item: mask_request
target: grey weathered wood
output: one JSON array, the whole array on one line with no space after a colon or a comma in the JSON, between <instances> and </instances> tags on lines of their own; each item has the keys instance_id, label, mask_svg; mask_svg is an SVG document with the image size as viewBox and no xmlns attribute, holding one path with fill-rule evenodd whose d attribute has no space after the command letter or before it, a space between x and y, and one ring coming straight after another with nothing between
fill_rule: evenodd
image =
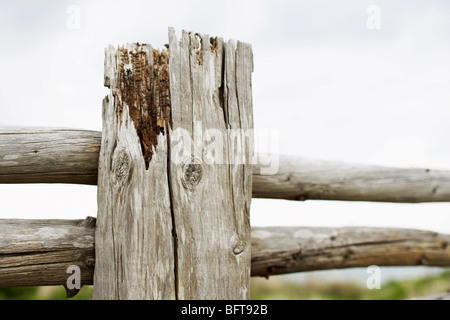
<instances>
[{"instance_id":1,"label":"grey weathered wood","mask_svg":"<svg viewBox=\"0 0 450 320\"><path fill-rule=\"evenodd\" d=\"M0 127L0 183L75 183L96 185L97 181L98 159L101 133L93 131L69 129L49 128L28 128Z\"/></svg>"},{"instance_id":2,"label":"grey weathered wood","mask_svg":"<svg viewBox=\"0 0 450 320\"><path fill-rule=\"evenodd\" d=\"M0 220L0 287L55 285L64 285L71 274L67 274L67 268L72 265L80 266L81 284L92 284L94 269L94 245L95 219L89 218L85 220Z\"/></svg>"},{"instance_id":3,"label":"grey weathered wood","mask_svg":"<svg viewBox=\"0 0 450 320\"><path fill-rule=\"evenodd\" d=\"M177 299L249 299L251 251L249 215L251 196L251 170L248 146L254 142L243 144L241 149L233 147L227 129L253 129L251 91L251 75L253 68L253 60L251 47L245 43L229 41L225 43L223 39L183 32L179 42L172 28L169 33L171 93L173 130L184 130L192 142L192 149L180 157L175 148L171 149L170 176L171 196L176 242ZM207 130L213 129L217 143L213 162L204 141ZM188 177L190 183L186 183L186 171L193 168L200 176ZM230 161L231 156L246 158L240 164ZM179 142L178 137L171 133L171 146ZM238 133L236 139L242 143L243 136Z\"/></svg>"},{"instance_id":4,"label":"grey weathered wood","mask_svg":"<svg viewBox=\"0 0 450 320\"><path fill-rule=\"evenodd\" d=\"M357 267L366 267L370 265L389 266L410 266L421 265L450 267L450 254L449 249L450 235L418 230L371 228L310 228L306 227L284 228L252 228L252 253L251 272L253 276L262 276L294 272ZM95 219L84 220L0 220L0 287L40 285L64 285L69 275L66 271L69 265L80 265L82 284L92 284L94 271L94 229ZM89 221L87 225L83 226L83 221Z\"/></svg>"},{"instance_id":5,"label":"grey weathered wood","mask_svg":"<svg viewBox=\"0 0 450 320\"><path fill-rule=\"evenodd\" d=\"M252 169L250 163L250 150L244 146L240 149L233 148L227 129L249 129L253 128L251 92L252 53L249 44L225 42L207 36L184 32L179 42L170 28L169 37L170 52L153 50L149 45L136 44L118 48L108 47L105 62L105 84L112 90L103 105L103 131L99 164L98 189L98 227L96 233L96 265L94 283L94 299L244 299L249 297L250 261L250 237L249 214L251 195ZM207 130L212 130L224 139L215 150L216 161L212 162L203 140ZM180 142L176 133L181 130L187 134L192 143L187 153L180 155L176 147ZM244 158L242 164L231 164L227 161L232 155ZM244 137L238 134L237 139L242 142Z\"/></svg>"},{"instance_id":6,"label":"grey weathered wood","mask_svg":"<svg viewBox=\"0 0 450 320\"><path fill-rule=\"evenodd\" d=\"M361 267L366 267L371 265L388 266L411 266L416 265L439 266L450 266L450 235L441 234L427 231L404 229L389 229L360 227L334 228L292 228L252 228L252 276L265 276L304 271Z\"/></svg>"},{"instance_id":7,"label":"grey weathered wood","mask_svg":"<svg viewBox=\"0 0 450 320\"><path fill-rule=\"evenodd\" d=\"M331 161L313 160L281 155L279 159L279 171L274 175L261 175L261 168L266 166L259 163L253 167L253 197L295 200L338 200L416 203L423 202L450 202L450 171L415 168L396 168L342 163ZM21 128L1 128L0 133L0 183L58 183L97 184L98 159L101 140L101 132L71 129Z\"/></svg>"},{"instance_id":8,"label":"grey weathered wood","mask_svg":"<svg viewBox=\"0 0 450 320\"><path fill-rule=\"evenodd\" d=\"M363 201L408 203L431 202L450 202L450 171L413 168L400 168L351 164L333 161L324 161L285 156L279 156L279 171L274 175L260 175L262 164L254 165L253 182L253 198L273 198L295 200L306 200L310 199L323 200Z\"/></svg>"},{"instance_id":9,"label":"grey weathered wood","mask_svg":"<svg viewBox=\"0 0 450 320\"><path fill-rule=\"evenodd\" d=\"M153 75L162 66L153 63L154 54L160 54L147 45L126 45L117 49L111 46L106 50L105 65L105 83L112 91L103 101L103 130L98 175L98 214L96 236L96 262L93 299L175 299L174 246L173 242L170 197L168 185L167 156L167 135L157 134L157 145L144 151L153 152L151 161L146 162L150 154L143 155L143 141L139 135L145 133L142 127L152 125L148 119L154 108L153 100L160 91L150 92L157 80Z\"/></svg>"}]
</instances>

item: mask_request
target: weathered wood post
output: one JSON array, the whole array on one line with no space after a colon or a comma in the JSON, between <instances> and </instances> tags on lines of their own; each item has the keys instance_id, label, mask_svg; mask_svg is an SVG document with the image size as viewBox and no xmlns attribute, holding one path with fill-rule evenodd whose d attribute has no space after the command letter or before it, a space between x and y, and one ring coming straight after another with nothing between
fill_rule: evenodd
<instances>
[{"instance_id":1,"label":"weathered wood post","mask_svg":"<svg viewBox=\"0 0 450 320\"><path fill-rule=\"evenodd\" d=\"M252 136L253 123L251 85L253 61L251 45L185 32L178 42L173 29L169 29L169 49L161 51L155 50L149 45L136 44L106 49L105 72L105 85L111 89L103 104L103 128L98 177L98 215L95 246L96 264L94 279L94 299L248 299L249 292L251 248L249 214L251 200L253 143Z\"/></svg>"}]
</instances>

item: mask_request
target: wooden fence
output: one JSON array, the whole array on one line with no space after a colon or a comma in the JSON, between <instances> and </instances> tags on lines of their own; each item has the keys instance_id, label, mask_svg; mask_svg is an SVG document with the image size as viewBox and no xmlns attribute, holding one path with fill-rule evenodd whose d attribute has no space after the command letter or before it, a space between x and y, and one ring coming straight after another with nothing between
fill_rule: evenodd
<instances>
[{"instance_id":1,"label":"wooden fence","mask_svg":"<svg viewBox=\"0 0 450 320\"><path fill-rule=\"evenodd\" d=\"M0 183L64 183L98 185L98 216L79 220L0 220L0 287L40 285L66 285L68 265L78 265L81 271L81 284L94 284L94 299L245 299L249 297L249 276L266 276L293 272L371 266L411 266L415 265L450 266L450 235L418 230L369 228L250 228L249 212L251 197L293 200L330 200L414 203L450 201L450 171L423 169L406 169L359 165L279 156L279 170L273 175L263 175L264 164L252 164L252 140L243 133L253 128L251 85L253 59L250 45L184 32L179 41L170 28L168 50L158 51L147 45L134 44L105 50L105 85L112 90L103 103L103 132L52 128L0 128ZM224 137L211 163L206 149L196 138L213 129L215 142ZM186 142L174 133L180 128L193 143L179 160L175 161ZM238 157L242 162L229 161Z\"/></svg>"}]
</instances>

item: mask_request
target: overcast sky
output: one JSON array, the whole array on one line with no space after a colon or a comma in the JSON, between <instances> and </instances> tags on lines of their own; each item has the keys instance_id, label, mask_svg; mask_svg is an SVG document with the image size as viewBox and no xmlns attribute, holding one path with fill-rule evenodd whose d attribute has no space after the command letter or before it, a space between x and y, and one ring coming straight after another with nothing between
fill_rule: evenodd
<instances>
[{"instance_id":1,"label":"overcast sky","mask_svg":"<svg viewBox=\"0 0 450 320\"><path fill-rule=\"evenodd\" d=\"M101 101L108 91L103 86L104 48L109 44L117 45L132 42L151 43L156 49L168 42L167 28L172 25L180 35L182 29L248 42L253 46L255 70L253 76L254 117L256 129L279 129L279 147L270 151L311 158L393 166L450 169L450 1L382 1L376 0L316 1L210 1L0 1L0 125L67 127L101 130ZM251 212L253 225L296 225L329 226L360 225L421 228L450 233L450 204L384 204L311 201L297 202L254 199ZM0 218L53 218L72 219L96 215L96 188L88 186L54 185L0 185ZM374 24L374 8L379 11L380 20Z\"/></svg>"}]
</instances>

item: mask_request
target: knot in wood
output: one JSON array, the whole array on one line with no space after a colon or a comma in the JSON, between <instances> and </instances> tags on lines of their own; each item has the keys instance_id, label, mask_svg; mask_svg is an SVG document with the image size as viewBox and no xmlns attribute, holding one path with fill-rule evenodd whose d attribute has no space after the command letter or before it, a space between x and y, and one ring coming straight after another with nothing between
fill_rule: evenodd
<instances>
[{"instance_id":1,"label":"knot in wood","mask_svg":"<svg viewBox=\"0 0 450 320\"><path fill-rule=\"evenodd\" d=\"M245 243L241 240L239 240L235 245L233 249L233 254L235 255L239 255L244 252L245 247Z\"/></svg>"},{"instance_id":2,"label":"knot in wood","mask_svg":"<svg viewBox=\"0 0 450 320\"><path fill-rule=\"evenodd\" d=\"M113 172L115 177L118 182L126 180L129 175L130 170L131 166L130 162L130 158L127 152L123 149L121 149L114 158L113 163Z\"/></svg>"},{"instance_id":3,"label":"knot in wood","mask_svg":"<svg viewBox=\"0 0 450 320\"><path fill-rule=\"evenodd\" d=\"M88 267L92 267L95 266L95 258L91 256L90 256L85 259L85 263Z\"/></svg>"},{"instance_id":4,"label":"knot in wood","mask_svg":"<svg viewBox=\"0 0 450 320\"><path fill-rule=\"evenodd\" d=\"M182 183L185 188L188 189L192 190L193 189L198 185L202 178L203 172L202 166L199 160L193 159L191 159L184 163L183 162L182 175Z\"/></svg>"}]
</instances>

